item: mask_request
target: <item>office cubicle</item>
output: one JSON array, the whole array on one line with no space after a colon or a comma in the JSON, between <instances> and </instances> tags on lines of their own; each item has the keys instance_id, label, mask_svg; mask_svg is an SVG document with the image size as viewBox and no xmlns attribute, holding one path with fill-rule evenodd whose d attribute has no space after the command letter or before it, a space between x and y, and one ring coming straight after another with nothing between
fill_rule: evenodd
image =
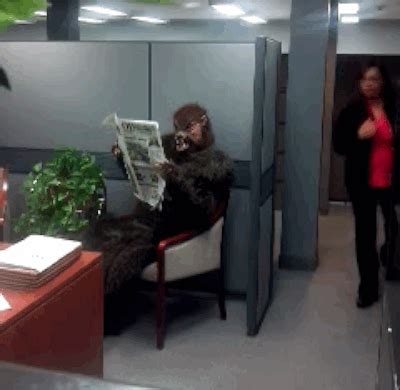
<instances>
[{"instance_id":1,"label":"office cubicle","mask_svg":"<svg viewBox=\"0 0 400 390\"><path fill-rule=\"evenodd\" d=\"M55 146L71 146L94 153L107 178L108 210L117 214L129 212L134 206L130 188L110 154L110 146L115 140L113 132L101 126L102 119L111 112L116 111L120 117L147 118L159 121L163 133L172 130L172 113L179 105L189 102L197 102L208 109L215 133L217 146L231 156L235 164L235 177L226 224L225 244L226 286L229 293L247 295L248 309L248 333L255 334L271 299L273 226L273 178L275 152L277 78L280 44L261 37L256 43L230 43L182 42L148 43L122 42L61 42L0 43L0 62L10 78L12 91L0 90L2 127L0 134L0 164L10 166L12 215L17 215L23 206L20 191L20 183L35 161L49 159Z\"/></svg>"}]
</instances>

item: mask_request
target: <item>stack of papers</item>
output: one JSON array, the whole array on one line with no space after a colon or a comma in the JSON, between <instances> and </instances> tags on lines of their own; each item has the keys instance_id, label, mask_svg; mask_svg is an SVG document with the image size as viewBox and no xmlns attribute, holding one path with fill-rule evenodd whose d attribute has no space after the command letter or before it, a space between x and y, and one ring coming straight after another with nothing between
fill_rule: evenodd
<instances>
[{"instance_id":1,"label":"stack of papers","mask_svg":"<svg viewBox=\"0 0 400 390\"><path fill-rule=\"evenodd\" d=\"M36 288L51 280L78 258L82 250L82 244L77 241L38 235L32 235L0 252L0 287L13 288L19 289L26 288Z\"/></svg>"},{"instance_id":2,"label":"stack of papers","mask_svg":"<svg viewBox=\"0 0 400 390\"><path fill-rule=\"evenodd\" d=\"M5 311L11 309L11 307L10 305L4 296L0 293L0 312L3 311Z\"/></svg>"}]
</instances>

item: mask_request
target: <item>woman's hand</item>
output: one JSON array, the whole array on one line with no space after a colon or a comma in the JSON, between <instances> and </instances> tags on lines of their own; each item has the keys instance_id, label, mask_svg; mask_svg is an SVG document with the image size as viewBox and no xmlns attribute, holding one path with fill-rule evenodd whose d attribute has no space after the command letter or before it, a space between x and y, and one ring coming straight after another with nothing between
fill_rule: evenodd
<instances>
[{"instance_id":1,"label":"woman's hand","mask_svg":"<svg viewBox=\"0 0 400 390\"><path fill-rule=\"evenodd\" d=\"M358 138L362 140L370 139L371 138L375 136L376 132L376 128L374 122L370 119L369 119L365 121L359 129L358 132Z\"/></svg>"}]
</instances>

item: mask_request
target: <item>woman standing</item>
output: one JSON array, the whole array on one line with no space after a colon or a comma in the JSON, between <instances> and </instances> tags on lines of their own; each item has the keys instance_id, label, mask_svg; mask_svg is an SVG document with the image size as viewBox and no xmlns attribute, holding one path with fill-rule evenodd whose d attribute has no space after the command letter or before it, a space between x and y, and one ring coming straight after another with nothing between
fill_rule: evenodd
<instances>
[{"instance_id":1,"label":"woman standing","mask_svg":"<svg viewBox=\"0 0 400 390\"><path fill-rule=\"evenodd\" d=\"M361 308L368 307L378 300L379 280L379 261L376 247L377 231L376 224L377 206L380 205L385 220L385 243L380 252L382 264L387 265L386 274L387 279L394 278L395 274L393 263L398 224L395 209L395 196L400 194L395 187L400 183L397 177L399 171L397 167L399 155L398 135L395 128L396 116L396 103L395 94L385 69L381 66L370 64L363 69L359 81L359 93L356 99L349 103L340 114L333 135L334 146L336 152L346 157L346 185L353 207L355 219L357 261L360 277L357 306Z\"/></svg>"}]
</instances>

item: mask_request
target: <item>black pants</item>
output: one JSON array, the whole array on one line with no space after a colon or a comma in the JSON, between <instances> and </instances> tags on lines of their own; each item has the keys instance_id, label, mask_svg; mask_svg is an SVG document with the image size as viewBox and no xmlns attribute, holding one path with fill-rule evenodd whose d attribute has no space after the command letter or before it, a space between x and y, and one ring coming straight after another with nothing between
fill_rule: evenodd
<instances>
[{"instance_id":1,"label":"black pants","mask_svg":"<svg viewBox=\"0 0 400 390\"><path fill-rule=\"evenodd\" d=\"M355 219L356 243L356 251L358 267L360 276L359 295L366 298L375 296L378 292L379 283L378 282L379 259L376 246L377 236L377 206L380 205L384 219L385 227L385 243L381 251L381 256L385 256L389 266L393 261L398 230L398 224L391 189L366 189L365 191L359 192L357 196L352 195L352 202Z\"/></svg>"}]
</instances>

